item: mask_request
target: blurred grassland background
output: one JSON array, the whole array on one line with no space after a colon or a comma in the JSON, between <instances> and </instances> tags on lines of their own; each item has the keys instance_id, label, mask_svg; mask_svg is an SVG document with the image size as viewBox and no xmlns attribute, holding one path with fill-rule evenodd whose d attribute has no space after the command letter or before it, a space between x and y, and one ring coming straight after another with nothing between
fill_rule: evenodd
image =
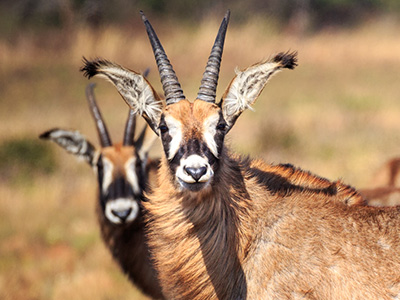
<instances>
[{"instance_id":1,"label":"blurred grassland background","mask_svg":"<svg viewBox=\"0 0 400 300\"><path fill-rule=\"evenodd\" d=\"M83 56L88 58L103 57L139 72L151 67L149 79L159 92L161 87L153 56L138 11L143 8L159 35L188 98L195 98L207 58L221 19L227 7L232 9L231 22L227 35L217 95L221 95L233 76L235 67L244 68L281 51L298 50L300 64L294 71L284 70L270 81L251 111L245 112L228 136L228 142L235 151L264 159L272 163L291 163L333 180L340 179L356 187L372 187L371 177L387 159L400 155L400 31L399 6L396 1L299 0L295 1L246 1L245 8L240 1L204 1L186 5L185 1L117 1L112 5L105 1L6 1L0 3L0 286L0 299L143 299L121 273L101 241L94 211L97 184L90 168L54 145L38 140L39 133L54 127L78 129L97 145L97 135L86 104L84 89L88 82L79 71ZM128 108L110 84L96 78L96 94L114 142L121 139ZM152 156L161 156L160 146L157 140Z\"/></svg>"}]
</instances>

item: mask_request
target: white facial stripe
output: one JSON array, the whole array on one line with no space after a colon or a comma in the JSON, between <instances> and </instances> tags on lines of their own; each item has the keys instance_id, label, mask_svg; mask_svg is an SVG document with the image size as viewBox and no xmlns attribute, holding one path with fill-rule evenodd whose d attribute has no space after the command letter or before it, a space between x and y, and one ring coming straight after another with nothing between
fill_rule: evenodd
<instances>
[{"instance_id":1,"label":"white facial stripe","mask_svg":"<svg viewBox=\"0 0 400 300\"><path fill-rule=\"evenodd\" d=\"M172 159L175 155L179 149L182 139L182 123L178 120L169 115L165 116L165 121L169 130L169 133L172 138L172 139L169 146L169 152L168 159Z\"/></svg>"},{"instance_id":2,"label":"white facial stripe","mask_svg":"<svg viewBox=\"0 0 400 300\"><path fill-rule=\"evenodd\" d=\"M207 171L206 172L197 182L199 182L204 183L209 181L213 175L214 173L209 164L206 158L204 158L198 155L191 155L185 159L181 159L180 164L176 171L176 177L181 180L187 183L194 183L197 181L185 171L185 168L195 168L206 167Z\"/></svg>"},{"instance_id":3,"label":"white facial stripe","mask_svg":"<svg viewBox=\"0 0 400 300\"><path fill-rule=\"evenodd\" d=\"M134 200L122 198L117 199L112 201L109 201L106 203L105 214L108 220L109 220L114 223L118 224L122 223L120 218L116 216L113 212L122 212L131 209L131 211L127 217L126 216L125 222L130 222L134 220L137 216L139 212L139 207L138 203Z\"/></svg>"},{"instance_id":4,"label":"white facial stripe","mask_svg":"<svg viewBox=\"0 0 400 300\"><path fill-rule=\"evenodd\" d=\"M113 175L112 177L114 167L112 162L108 159L107 158L103 158L103 178L102 191L105 193L112 182L113 178Z\"/></svg>"},{"instance_id":5,"label":"white facial stripe","mask_svg":"<svg viewBox=\"0 0 400 300\"><path fill-rule=\"evenodd\" d=\"M135 157L131 157L125 164L125 170L127 178L127 180L131 185L133 189L134 193L138 194L140 193L139 180L136 173L136 162L137 158Z\"/></svg>"},{"instance_id":6,"label":"white facial stripe","mask_svg":"<svg viewBox=\"0 0 400 300\"><path fill-rule=\"evenodd\" d=\"M211 152L215 155L214 156L218 158L218 149L214 137L216 133L216 127L218 123L220 116L217 114L213 114L204 120L203 125L204 130L203 135L206 143Z\"/></svg>"}]
</instances>

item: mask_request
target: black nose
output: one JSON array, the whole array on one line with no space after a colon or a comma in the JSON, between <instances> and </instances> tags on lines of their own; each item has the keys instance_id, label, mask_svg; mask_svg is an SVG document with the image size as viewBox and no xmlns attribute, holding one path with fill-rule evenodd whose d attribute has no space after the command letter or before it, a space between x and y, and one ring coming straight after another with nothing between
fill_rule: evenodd
<instances>
[{"instance_id":1,"label":"black nose","mask_svg":"<svg viewBox=\"0 0 400 300\"><path fill-rule=\"evenodd\" d=\"M197 181L207 172L207 168L205 167L196 168L190 167L185 167L184 169L186 173L190 175L191 177Z\"/></svg>"},{"instance_id":2,"label":"black nose","mask_svg":"<svg viewBox=\"0 0 400 300\"><path fill-rule=\"evenodd\" d=\"M126 210L111 210L112 214L119 218L122 222L124 222L132 211L132 208L130 208Z\"/></svg>"}]
</instances>

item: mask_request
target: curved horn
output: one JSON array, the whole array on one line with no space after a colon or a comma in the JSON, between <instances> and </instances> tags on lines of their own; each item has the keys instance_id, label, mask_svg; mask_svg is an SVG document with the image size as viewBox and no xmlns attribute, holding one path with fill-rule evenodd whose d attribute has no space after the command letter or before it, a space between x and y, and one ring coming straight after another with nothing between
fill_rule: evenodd
<instances>
[{"instance_id":1,"label":"curved horn","mask_svg":"<svg viewBox=\"0 0 400 300\"><path fill-rule=\"evenodd\" d=\"M213 103L215 102L216 95L216 91L218 82L221 60L222 56L225 38L226 33L230 15L230 10L228 10L225 15L224 19L223 19L213 46L205 69L197 97L198 99Z\"/></svg>"},{"instance_id":2,"label":"curved horn","mask_svg":"<svg viewBox=\"0 0 400 300\"><path fill-rule=\"evenodd\" d=\"M128 117L125 128L123 142L123 146L133 146L134 144L134 138L136 123L136 113L131 109L130 108Z\"/></svg>"},{"instance_id":3,"label":"curved horn","mask_svg":"<svg viewBox=\"0 0 400 300\"><path fill-rule=\"evenodd\" d=\"M110 137L103 119L99 109L96 102L93 91L95 84L91 83L87 86L86 91L86 95L87 99L90 109L92 115L95 121L100 141L102 147L107 147L112 146L112 143Z\"/></svg>"},{"instance_id":4,"label":"curved horn","mask_svg":"<svg viewBox=\"0 0 400 300\"><path fill-rule=\"evenodd\" d=\"M169 60L154 30L144 14L143 11L140 11L141 16L145 26L153 51L157 64L166 100L167 105L175 103L181 100L186 98L183 93L182 89L178 81L177 77Z\"/></svg>"}]
</instances>

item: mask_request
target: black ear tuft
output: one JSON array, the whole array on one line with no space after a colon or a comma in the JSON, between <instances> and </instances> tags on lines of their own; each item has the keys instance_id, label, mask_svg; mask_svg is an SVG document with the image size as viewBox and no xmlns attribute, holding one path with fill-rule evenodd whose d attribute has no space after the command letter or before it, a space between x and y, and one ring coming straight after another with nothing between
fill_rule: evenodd
<instances>
[{"instance_id":1,"label":"black ear tuft","mask_svg":"<svg viewBox=\"0 0 400 300\"><path fill-rule=\"evenodd\" d=\"M298 65L297 60L298 62L297 55L297 51L289 52L290 51L286 52L283 52L279 53L273 58L273 62L279 63L281 64L281 68L293 69Z\"/></svg>"},{"instance_id":2,"label":"black ear tuft","mask_svg":"<svg viewBox=\"0 0 400 300\"><path fill-rule=\"evenodd\" d=\"M59 129L52 129L50 130L49 130L39 135L39 138L42 139L50 139L50 137L51 133Z\"/></svg>"},{"instance_id":3,"label":"black ear tuft","mask_svg":"<svg viewBox=\"0 0 400 300\"><path fill-rule=\"evenodd\" d=\"M103 66L109 65L111 63L108 61L103 59L97 58L91 61L87 60L84 56L83 59L84 66L80 68L80 71L84 73L83 75L89 79L98 74L99 73L99 69Z\"/></svg>"}]
</instances>

